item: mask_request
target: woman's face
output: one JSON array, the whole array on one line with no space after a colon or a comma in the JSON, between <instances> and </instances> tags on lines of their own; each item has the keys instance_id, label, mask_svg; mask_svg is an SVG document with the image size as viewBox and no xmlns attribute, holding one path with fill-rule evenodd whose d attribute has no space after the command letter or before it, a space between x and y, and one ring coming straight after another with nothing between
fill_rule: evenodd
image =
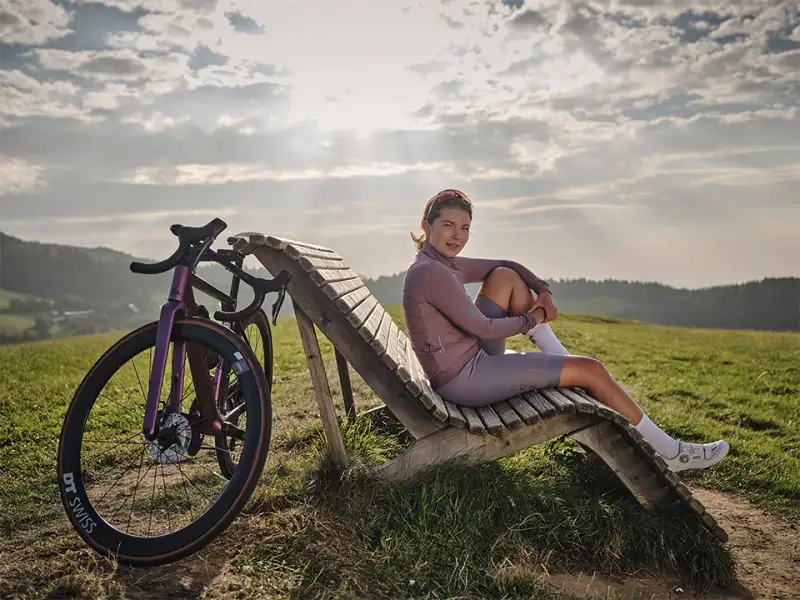
<instances>
[{"instance_id":1,"label":"woman's face","mask_svg":"<svg viewBox=\"0 0 800 600\"><path fill-rule=\"evenodd\" d=\"M440 253L450 258L456 257L466 244L469 238L469 232L471 221L470 214L464 209L456 207L444 207L432 225L426 222L423 225L426 237L432 247Z\"/></svg>"}]
</instances>

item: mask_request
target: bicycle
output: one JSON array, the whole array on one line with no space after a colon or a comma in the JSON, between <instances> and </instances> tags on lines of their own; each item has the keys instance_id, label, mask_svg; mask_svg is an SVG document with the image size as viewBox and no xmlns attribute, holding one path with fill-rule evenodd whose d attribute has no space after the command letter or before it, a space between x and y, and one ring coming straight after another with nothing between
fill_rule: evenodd
<instances>
[{"instance_id":1,"label":"bicycle","mask_svg":"<svg viewBox=\"0 0 800 600\"><path fill-rule=\"evenodd\" d=\"M205 547L229 526L248 501L263 470L271 439L272 335L262 305L268 292L279 293L272 309L272 325L276 323L291 275L283 270L273 279L258 278L243 270L244 255L234 250L211 250L211 246L228 224L218 218L201 227L170 226L179 241L177 250L165 260L151 264L131 262L131 271L142 274L173 272L169 296L161 308L159 318L124 335L93 364L74 393L63 422L57 454L57 474L61 500L72 526L89 546L106 557L134 566L154 566L179 560ZM216 262L233 274L229 295L196 275L199 262ZM221 307L211 319L207 309L195 301L194 289L219 299ZM252 325L261 333L265 364L260 363L245 331ZM241 280L253 288L253 301L242 310L236 310ZM197 511L188 494L198 492L210 505ZM132 476L126 470L116 478L109 471L119 466L134 467L138 462L138 471ZM106 503L120 502L112 514L100 515ZM119 484L130 484L134 490L129 495L114 489ZM145 482L137 509L137 490ZM130 391L138 387L142 402ZM120 374L125 365L132 365L132 371ZM171 531L151 535L153 528ZM140 372L149 371L144 385ZM188 386L185 365L189 361ZM241 450L234 461L234 448Z\"/></svg>"}]
</instances>

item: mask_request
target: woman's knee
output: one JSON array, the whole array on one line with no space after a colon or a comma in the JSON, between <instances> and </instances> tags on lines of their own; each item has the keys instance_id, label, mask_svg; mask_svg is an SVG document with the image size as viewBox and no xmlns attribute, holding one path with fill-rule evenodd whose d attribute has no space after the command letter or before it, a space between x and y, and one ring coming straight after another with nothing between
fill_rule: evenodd
<instances>
[{"instance_id":1,"label":"woman's knee","mask_svg":"<svg viewBox=\"0 0 800 600\"><path fill-rule=\"evenodd\" d=\"M509 267L496 267L489 275L484 282L479 293L488 297L503 307L512 315L527 311L533 301L532 295L524 281L518 273Z\"/></svg>"},{"instance_id":2,"label":"woman's knee","mask_svg":"<svg viewBox=\"0 0 800 600\"><path fill-rule=\"evenodd\" d=\"M583 356L565 356L562 368L560 386L568 387L572 386L581 387L590 387L597 384L610 377L609 371L603 363L595 358Z\"/></svg>"}]
</instances>

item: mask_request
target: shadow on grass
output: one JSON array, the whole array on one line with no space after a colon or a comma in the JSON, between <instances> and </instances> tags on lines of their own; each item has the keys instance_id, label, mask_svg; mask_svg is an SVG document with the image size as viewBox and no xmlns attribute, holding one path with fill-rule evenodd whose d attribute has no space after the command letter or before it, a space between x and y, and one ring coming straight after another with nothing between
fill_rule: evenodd
<instances>
[{"instance_id":1,"label":"shadow on grass","mask_svg":"<svg viewBox=\"0 0 800 600\"><path fill-rule=\"evenodd\" d=\"M531 597L550 598L537 575L539 565L548 561L560 570L579 569L617 575L649 572L658 576L678 579L698 592L735 586L734 559L728 550L681 507L651 513L642 508L604 465L599 466L569 443L552 441L497 461L471 466L455 463L430 469L405 482L385 482L374 478L369 469L403 450L393 423L360 422L342 427L351 464L342 472L330 464L321 432L313 444L314 460L296 487L295 508L289 521L291 533L278 533L267 542L253 542L237 560L240 565L262 565L264 569L293 568L296 575L295 588L301 596L313 596L325 590L346 594L358 589L370 596L438 597L459 594L500 597L521 594ZM287 511L271 512L264 503L262 516L273 519L272 531L287 532ZM500 566L514 560L515 579L500 577Z\"/></svg>"}]
</instances>

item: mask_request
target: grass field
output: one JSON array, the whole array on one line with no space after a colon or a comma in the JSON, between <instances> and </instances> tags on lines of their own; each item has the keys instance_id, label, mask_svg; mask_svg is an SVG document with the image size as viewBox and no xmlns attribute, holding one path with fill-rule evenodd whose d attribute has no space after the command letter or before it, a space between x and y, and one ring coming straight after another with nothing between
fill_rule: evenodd
<instances>
[{"instance_id":1,"label":"grass field","mask_svg":"<svg viewBox=\"0 0 800 600\"><path fill-rule=\"evenodd\" d=\"M32 316L26 315L4 314L0 314L0 333L18 333L34 325L35 320Z\"/></svg>"},{"instance_id":2,"label":"grass field","mask_svg":"<svg viewBox=\"0 0 800 600\"><path fill-rule=\"evenodd\" d=\"M22 300L30 297L20 293L8 290L0 289L0 310L6 309L8 306L10 301L14 299Z\"/></svg>"},{"instance_id":3,"label":"grass field","mask_svg":"<svg viewBox=\"0 0 800 600\"><path fill-rule=\"evenodd\" d=\"M339 477L327 468L317 412L300 340L293 319L282 319L275 330L275 370L273 439L262 482L244 514L211 547L179 564L145 571L112 567L88 549L68 525L55 485L55 454L61 422L72 393L93 362L120 334L110 334L0 348L0 369L5 384L0 391L0 533L6 542L0 553L0 597L49 598L53 597L354 598L398 597L411 598L562 598L540 583L541 566L571 571L615 573L651 572L677 578L693 589L732 585L736 567L729 550L688 519L669 514L646 514L605 470L590 466L570 444L553 442L477 468L433 471L411 484L375 484L363 468L381 462L400 448L403 439L362 424L345 428L346 443L355 465ZM598 357L667 432L689 441L730 440L731 455L711 471L682 473L688 485L735 492L780 514L800 518L800 335L680 329L592 317L562 316L552 327L571 352ZM319 336L339 415L343 412L331 344ZM365 410L380 401L352 370L357 408ZM521 337L510 340L510 348L530 351L529 343ZM396 321L402 325L401 310L391 308Z\"/></svg>"}]
</instances>

